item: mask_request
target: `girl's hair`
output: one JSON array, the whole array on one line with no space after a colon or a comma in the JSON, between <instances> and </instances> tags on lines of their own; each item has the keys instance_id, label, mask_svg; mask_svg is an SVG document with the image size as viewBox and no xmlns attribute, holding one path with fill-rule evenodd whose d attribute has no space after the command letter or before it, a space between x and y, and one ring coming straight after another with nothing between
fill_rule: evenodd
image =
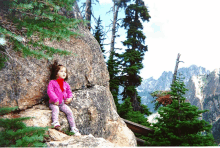
<instances>
[{"instance_id":1,"label":"girl's hair","mask_svg":"<svg viewBox=\"0 0 220 148\"><path fill-rule=\"evenodd\" d=\"M50 69L51 71L50 80L54 80L58 78L56 77L58 72L59 71L61 67L65 67L66 69L66 78L64 79L65 81L68 80L68 75L67 68L64 66L60 64L58 66L58 61L56 60L55 59L54 64L51 65Z\"/></svg>"}]
</instances>

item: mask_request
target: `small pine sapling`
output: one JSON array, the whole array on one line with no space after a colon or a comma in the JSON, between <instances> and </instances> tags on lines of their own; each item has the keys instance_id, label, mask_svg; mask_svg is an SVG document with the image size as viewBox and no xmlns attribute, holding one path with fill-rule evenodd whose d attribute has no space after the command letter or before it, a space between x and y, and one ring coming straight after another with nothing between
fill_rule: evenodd
<instances>
[{"instance_id":1,"label":"small pine sapling","mask_svg":"<svg viewBox=\"0 0 220 148\"><path fill-rule=\"evenodd\" d=\"M19 108L17 107L3 107L5 108L0 108L0 133L0 147L43 147L47 146L44 142L44 138L48 137L49 136L44 133L48 130L48 127L29 127L24 123L22 121L30 119L32 117L22 117L9 119L7 118L3 118L3 114L4 115L17 109Z\"/></svg>"}]
</instances>

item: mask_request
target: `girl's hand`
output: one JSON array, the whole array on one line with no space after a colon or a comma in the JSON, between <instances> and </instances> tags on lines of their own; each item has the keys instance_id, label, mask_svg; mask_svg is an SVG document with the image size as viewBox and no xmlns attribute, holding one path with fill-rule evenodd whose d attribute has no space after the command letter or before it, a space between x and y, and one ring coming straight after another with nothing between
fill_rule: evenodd
<instances>
[{"instance_id":1,"label":"girl's hand","mask_svg":"<svg viewBox=\"0 0 220 148\"><path fill-rule=\"evenodd\" d=\"M54 103L55 105L59 105L59 101Z\"/></svg>"},{"instance_id":2,"label":"girl's hand","mask_svg":"<svg viewBox=\"0 0 220 148\"><path fill-rule=\"evenodd\" d=\"M65 104L69 104L72 100L72 98L68 98L65 100Z\"/></svg>"}]
</instances>

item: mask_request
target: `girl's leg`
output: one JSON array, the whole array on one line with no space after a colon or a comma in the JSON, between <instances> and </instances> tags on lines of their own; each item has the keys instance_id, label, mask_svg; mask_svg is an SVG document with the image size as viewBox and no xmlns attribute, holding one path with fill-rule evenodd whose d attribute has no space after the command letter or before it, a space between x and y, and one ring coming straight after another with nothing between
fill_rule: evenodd
<instances>
[{"instance_id":1,"label":"girl's leg","mask_svg":"<svg viewBox=\"0 0 220 148\"><path fill-rule=\"evenodd\" d=\"M58 117L59 113L59 107L56 105L50 103L49 106L52 111L52 122L53 124L57 123L59 125Z\"/></svg>"},{"instance_id":2,"label":"girl's leg","mask_svg":"<svg viewBox=\"0 0 220 148\"><path fill-rule=\"evenodd\" d=\"M63 102L60 106L60 110L64 112L67 116L68 121L71 128L74 127L76 127L75 122L72 111L71 110L69 107L70 106L68 106L64 103Z\"/></svg>"}]
</instances>

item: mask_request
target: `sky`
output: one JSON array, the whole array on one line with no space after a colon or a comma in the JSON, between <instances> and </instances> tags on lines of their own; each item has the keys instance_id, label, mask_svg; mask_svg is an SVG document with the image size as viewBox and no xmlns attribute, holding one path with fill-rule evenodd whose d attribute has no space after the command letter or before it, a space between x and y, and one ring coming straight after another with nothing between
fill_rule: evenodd
<instances>
[{"instance_id":1,"label":"sky","mask_svg":"<svg viewBox=\"0 0 220 148\"><path fill-rule=\"evenodd\" d=\"M164 71L172 71L173 73L176 64L177 54L180 53L180 61L184 61L184 63L179 63L179 68L184 67L188 67L192 65L202 66L208 70L212 71L216 68L220 68L220 18L220 8L219 10L220 0L148 0L143 0L149 11L151 18L149 22L142 23L144 27L143 31L146 37L145 45L148 45L148 50L145 54L143 62L144 68L142 69L140 74L142 78L146 79L152 77L157 80ZM104 44L110 44L111 32L109 26L113 17L113 13L106 13L109 11L113 4L111 0L99 0L99 3L93 4L93 10L94 16L98 18L100 16L105 31L109 31L106 35ZM126 31L122 28L117 31L120 36L116 40L116 48L120 48L125 49L125 47L120 43L126 39ZM118 18L124 18L124 10L121 9ZM106 45L104 50L109 51L110 50L110 46ZM93 27L95 25L95 21L91 21ZM86 0L80 0L79 5L83 2Z\"/></svg>"}]
</instances>

